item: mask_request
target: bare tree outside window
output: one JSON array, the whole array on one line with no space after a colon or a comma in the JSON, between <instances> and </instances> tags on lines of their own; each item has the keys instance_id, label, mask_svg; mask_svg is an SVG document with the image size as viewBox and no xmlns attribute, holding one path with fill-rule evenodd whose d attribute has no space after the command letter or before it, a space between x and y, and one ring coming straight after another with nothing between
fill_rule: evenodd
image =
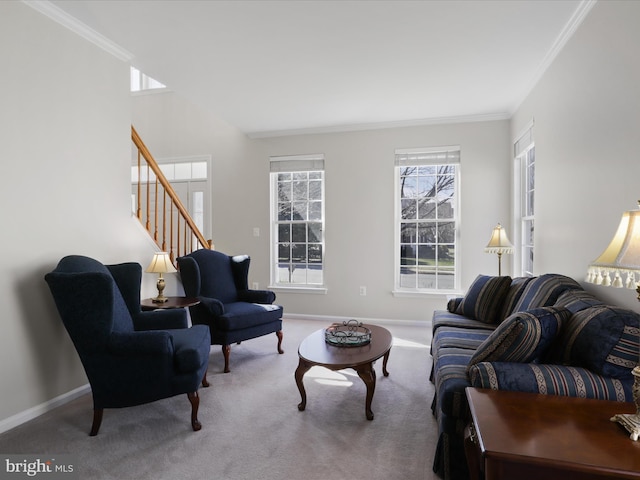
<instances>
[{"instance_id":1,"label":"bare tree outside window","mask_svg":"<svg viewBox=\"0 0 640 480\"><path fill-rule=\"evenodd\" d=\"M323 171L303 171L301 172L281 172L277 174L277 221L277 257L276 280L278 284L301 285L323 285Z\"/></svg>"},{"instance_id":2,"label":"bare tree outside window","mask_svg":"<svg viewBox=\"0 0 640 480\"><path fill-rule=\"evenodd\" d=\"M443 165L416 165L400 167L399 181L400 203L400 288L415 289L455 289L456 253L456 165L451 164Z\"/></svg>"}]
</instances>

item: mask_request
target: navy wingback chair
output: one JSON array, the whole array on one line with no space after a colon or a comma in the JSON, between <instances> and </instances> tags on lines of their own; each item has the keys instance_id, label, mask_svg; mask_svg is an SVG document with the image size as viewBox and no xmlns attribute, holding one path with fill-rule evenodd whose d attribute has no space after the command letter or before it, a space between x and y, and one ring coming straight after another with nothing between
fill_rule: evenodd
<instances>
[{"instance_id":1,"label":"navy wingback chair","mask_svg":"<svg viewBox=\"0 0 640 480\"><path fill-rule=\"evenodd\" d=\"M210 350L210 336L208 328L201 326L188 327L186 310L182 309L142 312L140 306L140 287L142 268L137 262L106 266L95 260L84 256L67 256L62 259L54 270L45 276L60 315L79 355L92 389L94 413L90 436L97 435L105 408L119 408L138 405L181 394L186 392L191 404L191 421L193 430L200 430L201 425L197 417L199 402L198 385L208 386L206 375Z\"/></svg>"},{"instance_id":2,"label":"navy wingback chair","mask_svg":"<svg viewBox=\"0 0 640 480\"><path fill-rule=\"evenodd\" d=\"M275 300L275 293L268 290L249 290L248 285L249 256L230 256L220 252L206 249L200 249L177 259L178 266L186 295L199 298L200 304L190 307L192 324L202 324L210 326L211 340L212 344L221 345L225 363L224 372L229 372L230 344L240 342L275 332L278 339L277 350L282 355L282 321L283 307L272 304Z\"/></svg>"}]
</instances>

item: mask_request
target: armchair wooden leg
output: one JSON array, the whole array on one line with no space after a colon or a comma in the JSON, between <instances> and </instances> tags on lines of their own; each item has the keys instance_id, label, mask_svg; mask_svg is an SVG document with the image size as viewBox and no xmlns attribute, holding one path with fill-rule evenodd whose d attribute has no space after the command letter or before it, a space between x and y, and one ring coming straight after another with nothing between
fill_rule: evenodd
<instances>
[{"instance_id":1,"label":"armchair wooden leg","mask_svg":"<svg viewBox=\"0 0 640 480\"><path fill-rule=\"evenodd\" d=\"M207 378L208 369L206 369L202 381L202 386L205 387L209 387L210 385L210 384Z\"/></svg>"},{"instance_id":2,"label":"armchair wooden leg","mask_svg":"<svg viewBox=\"0 0 640 480\"><path fill-rule=\"evenodd\" d=\"M197 417L199 406L199 396L197 391L193 392L187 393L187 395L192 407L191 416L191 421L192 427L194 431L199 431L202 427Z\"/></svg>"},{"instance_id":3,"label":"armchair wooden leg","mask_svg":"<svg viewBox=\"0 0 640 480\"><path fill-rule=\"evenodd\" d=\"M89 436L95 436L97 435L100 428L103 416L103 409L94 409L93 422Z\"/></svg>"},{"instance_id":4,"label":"armchair wooden leg","mask_svg":"<svg viewBox=\"0 0 640 480\"><path fill-rule=\"evenodd\" d=\"M276 333L278 340L277 350L279 354L283 354L284 352L281 347L282 342L283 338L283 334L281 330L279 331L276 332Z\"/></svg>"},{"instance_id":5,"label":"armchair wooden leg","mask_svg":"<svg viewBox=\"0 0 640 480\"><path fill-rule=\"evenodd\" d=\"M223 345L222 348L225 364L224 369L224 373L228 373L230 372L229 365L229 360L231 348L230 345Z\"/></svg>"}]
</instances>

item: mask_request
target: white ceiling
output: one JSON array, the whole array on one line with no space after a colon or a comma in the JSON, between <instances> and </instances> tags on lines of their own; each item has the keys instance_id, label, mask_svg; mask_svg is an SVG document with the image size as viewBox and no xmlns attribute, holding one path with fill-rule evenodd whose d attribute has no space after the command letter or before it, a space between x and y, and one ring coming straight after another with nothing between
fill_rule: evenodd
<instances>
[{"instance_id":1,"label":"white ceiling","mask_svg":"<svg viewBox=\"0 0 640 480\"><path fill-rule=\"evenodd\" d=\"M132 64L183 96L254 137L282 132L331 131L381 126L509 118L592 6L594 0L531 0L315 1L190 1L152 0L104 1L52 0L48 5L64 11L126 51Z\"/></svg>"}]
</instances>

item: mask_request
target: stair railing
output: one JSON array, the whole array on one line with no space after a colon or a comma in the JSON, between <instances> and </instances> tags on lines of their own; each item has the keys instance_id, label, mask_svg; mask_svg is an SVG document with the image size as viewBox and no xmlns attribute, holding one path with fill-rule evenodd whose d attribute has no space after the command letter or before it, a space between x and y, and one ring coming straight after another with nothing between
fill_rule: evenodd
<instances>
[{"instance_id":1,"label":"stair railing","mask_svg":"<svg viewBox=\"0 0 640 480\"><path fill-rule=\"evenodd\" d=\"M169 253L171 260L175 265L175 259L200 248L213 249L212 240L206 240L195 223L170 183L166 178L155 160L133 126L131 126L131 138L137 150L137 174L136 216L161 250Z\"/></svg>"}]
</instances>

